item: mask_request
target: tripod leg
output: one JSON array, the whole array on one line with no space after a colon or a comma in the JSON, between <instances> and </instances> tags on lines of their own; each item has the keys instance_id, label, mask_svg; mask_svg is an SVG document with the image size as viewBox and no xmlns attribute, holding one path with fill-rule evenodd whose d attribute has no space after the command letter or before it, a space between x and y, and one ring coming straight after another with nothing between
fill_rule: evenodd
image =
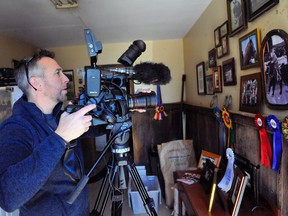
<instances>
[{"instance_id":1,"label":"tripod leg","mask_svg":"<svg viewBox=\"0 0 288 216\"><path fill-rule=\"evenodd\" d=\"M145 208L148 215L153 216L157 216L157 213L155 209L155 204L153 199L149 197L147 190L146 192L145 186L134 164L134 162L131 166L128 162L128 165L127 165L132 179L136 187L143 202L143 204Z\"/></svg>"}]
</instances>

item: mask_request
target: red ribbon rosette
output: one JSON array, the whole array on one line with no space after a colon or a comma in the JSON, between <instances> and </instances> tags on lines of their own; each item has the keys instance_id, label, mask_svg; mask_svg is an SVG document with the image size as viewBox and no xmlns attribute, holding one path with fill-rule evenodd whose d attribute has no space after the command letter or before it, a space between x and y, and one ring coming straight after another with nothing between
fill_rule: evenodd
<instances>
[{"instance_id":1,"label":"red ribbon rosette","mask_svg":"<svg viewBox=\"0 0 288 216\"><path fill-rule=\"evenodd\" d=\"M261 160L261 164L269 168L271 168L272 156L272 151L270 143L265 129L265 122L264 117L260 114L256 114L254 120L256 126L259 130L260 140L260 144Z\"/></svg>"}]
</instances>

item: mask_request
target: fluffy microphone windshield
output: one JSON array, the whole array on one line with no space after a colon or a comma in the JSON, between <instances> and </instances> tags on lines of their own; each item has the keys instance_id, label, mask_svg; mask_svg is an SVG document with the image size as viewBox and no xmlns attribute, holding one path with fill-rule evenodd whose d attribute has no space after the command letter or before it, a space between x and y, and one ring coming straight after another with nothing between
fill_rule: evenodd
<instances>
[{"instance_id":1,"label":"fluffy microphone windshield","mask_svg":"<svg viewBox=\"0 0 288 216\"><path fill-rule=\"evenodd\" d=\"M133 75L133 79L137 80L142 83L147 84L164 85L170 82L171 78L170 71L168 67L161 63L157 63L145 62L143 63L141 63L134 66L134 70L135 74Z\"/></svg>"}]
</instances>

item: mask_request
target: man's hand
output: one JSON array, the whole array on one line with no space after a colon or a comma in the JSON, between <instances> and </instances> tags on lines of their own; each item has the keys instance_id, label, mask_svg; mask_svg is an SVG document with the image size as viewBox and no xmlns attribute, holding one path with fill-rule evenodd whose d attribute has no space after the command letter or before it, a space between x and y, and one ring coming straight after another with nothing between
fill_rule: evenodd
<instances>
[{"instance_id":1,"label":"man's hand","mask_svg":"<svg viewBox=\"0 0 288 216\"><path fill-rule=\"evenodd\" d=\"M59 124L55 132L56 133L63 138L66 142L70 142L72 140L77 138L87 131L88 131L90 126L92 125L91 120L92 122L92 117L91 115L87 115L85 114L92 110L97 106L95 104L91 104L87 106L86 106L75 112L71 114L67 112L65 112L61 115L60 119Z\"/></svg>"}]
</instances>

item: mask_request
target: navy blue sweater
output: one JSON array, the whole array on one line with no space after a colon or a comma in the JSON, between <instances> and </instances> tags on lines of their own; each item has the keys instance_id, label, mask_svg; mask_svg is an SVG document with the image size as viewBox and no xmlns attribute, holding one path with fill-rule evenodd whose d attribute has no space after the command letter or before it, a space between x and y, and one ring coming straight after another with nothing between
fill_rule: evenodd
<instances>
[{"instance_id":1,"label":"navy blue sweater","mask_svg":"<svg viewBox=\"0 0 288 216\"><path fill-rule=\"evenodd\" d=\"M35 104L27 102L25 95L14 104L12 116L1 123L0 128L0 207L9 212L19 209L21 216L27 215L32 216L37 215L46 216L84 216L89 215L89 196L87 187L83 190L74 203L70 205L66 201L71 191L75 189L77 182L74 181L64 173L63 159L66 151L64 140L54 132L60 117L62 104L58 104L54 109L52 119L56 123L53 125L47 118ZM77 146L74 150L79 152L80 147ZM76 165L70 169L80 169ZM83 159L79 162L83 165ZM80 170L73 170L77 173ZM79 164L78 161L74 162Z\"/></svg>"}]
</instances>

